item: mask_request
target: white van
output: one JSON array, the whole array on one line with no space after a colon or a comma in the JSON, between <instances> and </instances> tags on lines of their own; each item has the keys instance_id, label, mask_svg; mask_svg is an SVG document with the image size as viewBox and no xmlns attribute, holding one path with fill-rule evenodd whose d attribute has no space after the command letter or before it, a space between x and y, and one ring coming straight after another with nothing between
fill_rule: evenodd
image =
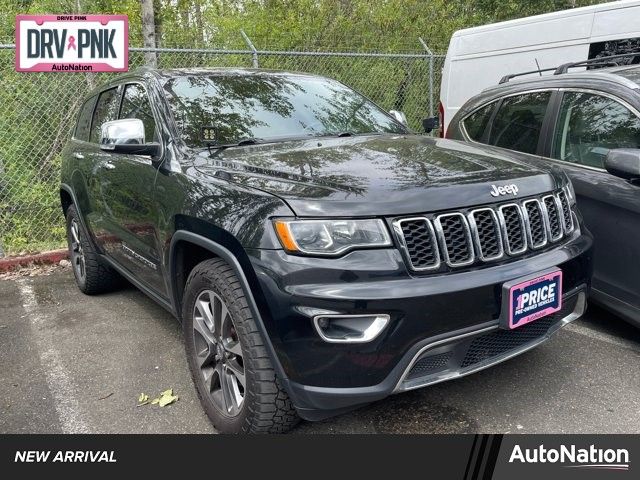
<instances>
[{"instance_id":1,"label":"white van","mask_svg":"<svg viewBox=\"0 0 640 480\"><path fill-rule=\"evenodd\" d=\"M441 131L443 136L449 122L460 107L471 97L496 84L506 75L530 71L534 74L553 74L553 69L538 73L539 70L552 69L564 63L583 60L601 56L640 50L640 0L621 1L574 9L460 30L453 34L443 67L439 108Z\"/></svg>"}]
</instances>

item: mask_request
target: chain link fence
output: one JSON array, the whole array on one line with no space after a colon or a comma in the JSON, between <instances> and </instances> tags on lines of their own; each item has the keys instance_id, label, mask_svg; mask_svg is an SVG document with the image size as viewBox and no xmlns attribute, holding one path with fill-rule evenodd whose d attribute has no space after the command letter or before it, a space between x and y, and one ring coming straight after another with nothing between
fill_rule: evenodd
<instances>
[{"instance_id":1,"label":"chain link fence","mask_svg":"<svg viewBox=\"0 0 640 480\"><path fill-rule=\"evenodd\" d=\"M65 231L59 203L59 182L60 152L70 134L78 109L85 94L108 79L113 73L17 73L14 68L15 50L14 45L0 45L0 256L58 248L64 244ZM129 58L131 70L155 60L159 68L202 67L254 67L315 73L337 79L361 92L386 109L405 111L410 127L420 132L422 118L435 115L444 55L436 55L422 48L412 53L382 53L256 50L245 35L246 50L156 49L131 48Z\"/></svg>"}]
</instances>

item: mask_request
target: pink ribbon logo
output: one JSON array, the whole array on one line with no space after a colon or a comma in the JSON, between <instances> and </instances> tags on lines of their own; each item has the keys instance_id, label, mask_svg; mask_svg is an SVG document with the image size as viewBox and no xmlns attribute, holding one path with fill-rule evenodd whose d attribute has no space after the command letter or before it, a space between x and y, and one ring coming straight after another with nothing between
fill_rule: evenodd
<instances>
[{"instance_id":1,"label":"pink ribbon logo","mask_svg":"<svg viewBox=\"0 0 640 480\"><path fill-rule=\"evenodd\" d=\"M68 43L67 50L73 49L77 51L77 49L75 43L75 37L70 35Z\"/></svg>"}]
</instances>

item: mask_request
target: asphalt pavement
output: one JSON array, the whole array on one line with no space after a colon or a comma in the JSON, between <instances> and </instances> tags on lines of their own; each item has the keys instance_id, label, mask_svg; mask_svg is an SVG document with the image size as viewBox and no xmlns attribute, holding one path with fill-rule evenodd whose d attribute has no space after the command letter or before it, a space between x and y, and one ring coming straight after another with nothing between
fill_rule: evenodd
<instances>
[{"instance_id":1,"label":"asphalt pavement","mask_svg":"<svg viewBox=\"0 0 640 480\"><path fill-rule=\"evenodd\" d=\"M40 275L0 279L0 433L216 433L201 409L187 369L179 325L173 317L133 287L106 295L87 297L78 291L68 267ZM585 317L562 330L544 345L502 364L461 379L394 396L339 417L316 423L302 422L294 433L640 433L640 331L600 308L590 307ZM171 387L180 400L163 408L154 405L136 406L140 392L153 397Z\"/></svg>"}]
</instances>

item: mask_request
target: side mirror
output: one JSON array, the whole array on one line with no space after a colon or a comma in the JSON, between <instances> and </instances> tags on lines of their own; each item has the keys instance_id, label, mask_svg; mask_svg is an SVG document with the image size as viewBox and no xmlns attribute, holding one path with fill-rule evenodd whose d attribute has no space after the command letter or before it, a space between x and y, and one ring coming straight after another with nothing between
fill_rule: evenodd
<instances>
[{"instance_id":1,"label":"side mirror","mask_svg":"<svg viewBox=\"0 0 640 480\"><path fill-rule=\"evenodd\" d=\"M392 117L397 121L403 125L408 127L408 124L406 116L403 112L394 110L390 110L389 112Z\"/></svg>"},{"instance_id":2,"label":"side mirror","mask_svg":"<svg viewBox=\"0 0 640 480\"><path fill-rule=\"evenodd\" d=\"M422 121L422 125L425 133L429 133L434 130L438 129L440 127L439 122L439 117L435 116L437 117L432 117L423 119Z\"/></svg>"},{"instance_id":3,"label":"side mirror","mask_svg":"<svg viewBox=\"0 0 640 480\"><path fill-rule=\"evenodd\" d=\"M631 180L640 178L640 149L611 149L607 154L605 161L605 167L608 172L618 177Z\"/></svg>"},{"instance_id":4,"label":"side mirror","mask_svg":"<svg viewBox=\"0 0 640 480\"><path fill-rule=\"evenodd\" d=\"M161 146L157 143L145 143L145 131L143 122L138 119L121 119L103 123L101 126L101 134L100 149L116 153L146 155L154 158L159 156L161 152Z\"/></svg>"}]
</instances>

